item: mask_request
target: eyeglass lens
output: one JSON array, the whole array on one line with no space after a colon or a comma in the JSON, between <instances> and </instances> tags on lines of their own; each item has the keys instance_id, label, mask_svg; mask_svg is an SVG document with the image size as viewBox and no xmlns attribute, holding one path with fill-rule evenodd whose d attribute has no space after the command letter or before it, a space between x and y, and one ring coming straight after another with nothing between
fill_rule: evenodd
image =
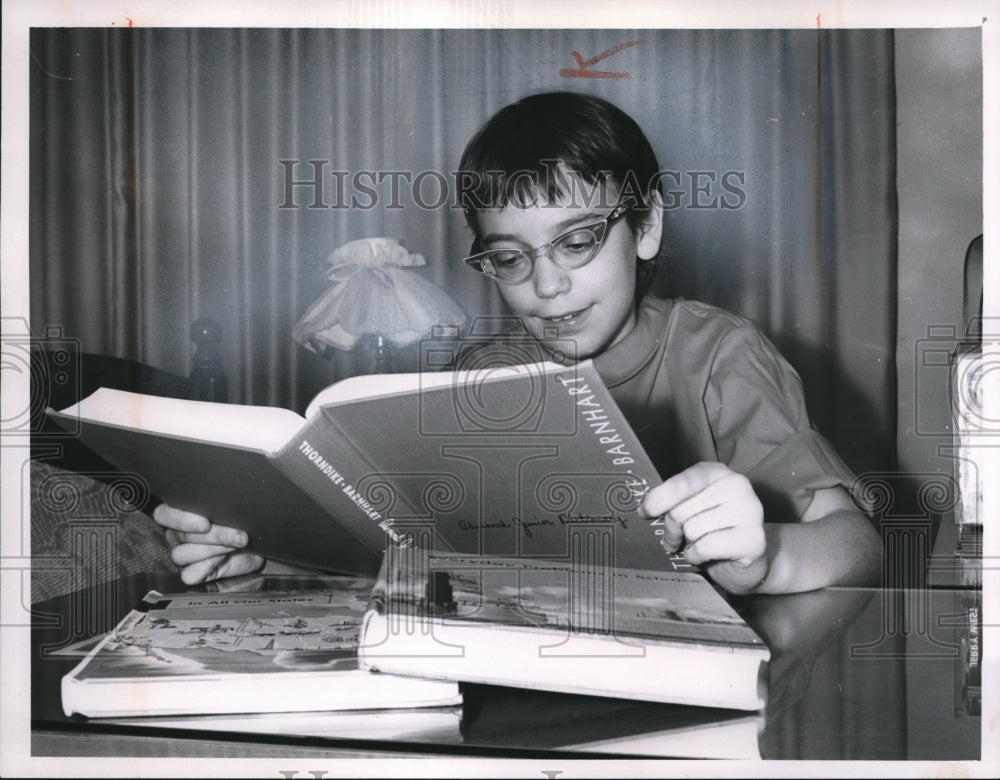
<instances>
[{"instance_id":1,"label":"eyeglass lens","mask_svg":"<svg viewBox=\"0 0 1000 780\"><path fill-rule=\"evenodd\" d=\"M601 222L595 225L579 229L559 237L549 244L532 251L518 250L499 250L491 253L483 259L483 269L504 281L520 281L528 278L532 272L534 258L543 254L548 254L556 265L565 269L574 269L582 266L593 258L601 242L607 222Z\"/></svg>"}]
</instances>

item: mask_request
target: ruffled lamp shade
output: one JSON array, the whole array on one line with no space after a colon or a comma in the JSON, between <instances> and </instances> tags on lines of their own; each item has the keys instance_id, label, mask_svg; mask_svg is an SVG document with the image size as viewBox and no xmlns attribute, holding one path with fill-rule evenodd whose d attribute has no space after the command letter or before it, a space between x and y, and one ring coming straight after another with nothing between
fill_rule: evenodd
<instances>
[{"instance_id":1,"label":"ruffled lamp shade","mask_svg":"<svg viewBox=\"0 0 1000 780\"><path fill-rule=\"evenodd\" d=\"M431 334L435 328L443 326L460 329L466 324L466 315L444 290L412 269L426 264L424 256L410 253L395 240L388 238L368 238L350 242L336 249L328 259L329 269L326 275L333 283L308 309L292 331L294 339L310 350L323 355L328 348L348 351L375 343L380 353L386 344L396 347L408 346Z\"/></svg>"}]
</instances>

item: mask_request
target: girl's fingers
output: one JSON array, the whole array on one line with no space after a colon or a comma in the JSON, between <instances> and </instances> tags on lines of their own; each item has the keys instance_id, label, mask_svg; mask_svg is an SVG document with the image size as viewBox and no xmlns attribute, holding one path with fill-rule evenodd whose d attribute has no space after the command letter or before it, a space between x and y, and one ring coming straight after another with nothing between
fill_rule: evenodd
<instances>
[{"instance_id":1,"label":"girl's fingers","mask_svg":"<svg viewBox=\"0 0 1000 780\"><path fill-rule=\"evenodd\" d=\"M232 547L223 545L214 545L183 543L171 548L170 557L174 564L183 567L206 560L218 558L235 552Z\"/></svg>"},{"instance_id":2,"label":"girl's fingers","mask_svg":"<svg viewBox=\"0 0 1000 780\"><path fill-rule=\"evenodd\" d=\"M684 533L681 524L667 515L662 520L662 527L663 533L660 537L660 542L662 547L669 552L673 553L680 549L684 541Z\"/></svg>"},{"instance_id":3,"label":"girl's fingers","mask_svg":"<svg viewBox=\"0 0 1000 780\"><path fill-rule=\"evenodd\" d=\"M166 530L166 539L170 545L188 544L201 545L220 545L235 549L245 548L249 541L246 533L240 530L225 526L213 525L207 533L193 533L177 531L170 529Z\"/></svg>"},{"instance_id":4,"label":"girl's fingers","mask_svg":"<svg viewBox=\"0 0 1000 780\"><path fill-rule=\"evenodd\" d=\"M230 553L213 556L196 561L184 567L181 572L182 581L190 586L208 581L233 577L258 571L263 567L265 562L262 557L251 553L244 552Z\"/></svg>"},{"instance_id":5,"label":"girl's fingers","mask_svg":"<svg viewBox=\"0 0 1000 780\"><path fill-rule=\"evenodd\" d=\"M221 579L240 576L258 571L265 565L265 559L258 555L247 552L240 552L227 555L214 571L209 573L209 579Z\"/></svg>"},{"instance_id":6,"label":"girl's fingers","mask_svg":"<svg viewBox=\"0 0 1000 780\"><path fill-rule=\"evenodd\" d=\"M677 504L670 510L669 515L680 523L685 530L685 536L690 539L691 533L686 526L701 516L718 512L724 512L735 515L739 512L739 517L733 519L744 522L756 522L754 508L759 506L759 502L748 479L744 475L730 471L708 485L703 489Z\"/></svg>"},{"instance_id":7,"label":"girl's fingers","mask_svg":"<svg viewBox=\"0 0 1000 780\"><path fill-rule=\"evenodd\" d=\"M205 533L211 530L212 524L208 519L200 515L175 508L166 504L160 504L154 510L152 515L155 522L163 527L177 531L193 533Z\"/></svg>"},{"instance_id":8,"label":"girl's fingers","mask_svg":"<svg viewBox=\"0 0 1000 780\"><path fill-rule=\"evenodd\" d=\"M181 578L184 583L188 585L195 585L206 581L211 573L216 569L225 557L225 555L217 555L219 556L210 557L185 566L181 571Z\"/></svg>"},{"instance_id":9,"label":"girl's fingers","mask_svg":"<svg viewBox=\"0 0 1000 780\"><path fill-rule=\"evenodd\" d=\"M699 565L709 561L721 561L730 560L742 566L748 566L766 553L766 542L762 527L756 526L740 526L719 524L711 526L690 541L684 551L685 558L691 563Z\"/></svg>"},{"instance_id":10,"label":"girl's fingers","mask_svg":"<svg viewBox=\"0 0 1000 780\"><path fill-rule=\"evenodd\" d=\"M642 506L643 512L649 517L657 517L670 513L680 504L699 494L715 482L729 474L735 474L730 469L721 463L703 462L688 468L670 478L649 492Z\"/></svg>"}]
</instances>

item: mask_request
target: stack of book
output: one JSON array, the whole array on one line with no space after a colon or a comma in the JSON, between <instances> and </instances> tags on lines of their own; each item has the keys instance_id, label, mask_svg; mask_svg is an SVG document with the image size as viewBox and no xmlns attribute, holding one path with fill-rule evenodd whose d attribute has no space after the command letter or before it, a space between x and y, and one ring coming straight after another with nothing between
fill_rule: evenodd
<instances>
[{"instance_id":1,"label":"stack of book","mask_svg":"<svg viewBox=\"0 0 1000 780\"><path fill-rule=\"evenodd\" d=\"M266 710L346 710L455 705L461 683L480 683L596 696L755 711L764 706L768 649L710 582L681 558L666 556L659 543L660 523L636 511L659 475L592 365L586 361L568 366L548 363L472 372L351 378L334 385L315 398L304 418L283 410L153 398L104 390L53 416L118 468L144 475L156 497L247 530L252 548L270 557L352 575L327 590L307 593L149 595L63 682L65 712L94 716L245 713Z\"/></svg>"},{"instance_id":2,"label":"stack of book","mask_svg":"<svg viewBox=\"0 0 1000 780\"><path fill-rule=\"evenodd\" d=\"M108 718L157 716L161 716L438 708L462 704L459 683L469 682L624 699L757 711L764 706L768 649L703 575L688 571L660 573L625 570L603 571L566 563L464 556L434 556L422 550L389 548L380 578L324 577L320 590L162 594L152 591L62 679L62 700L65 713Z\"/></svg>"}]
</instances>

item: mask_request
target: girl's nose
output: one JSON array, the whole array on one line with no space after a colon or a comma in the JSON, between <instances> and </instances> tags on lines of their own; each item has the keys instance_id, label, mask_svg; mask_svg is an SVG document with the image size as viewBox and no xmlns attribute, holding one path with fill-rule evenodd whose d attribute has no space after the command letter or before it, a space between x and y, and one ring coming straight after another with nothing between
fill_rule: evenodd
<instances>
[{"instance_id":1,"label":"girl's nose","mask_svg":"<svg viewBox=\"0 0 1000 780\"><path fill-rule=\"evenodd\" d=\"M558 267L552 261L547 253L536 258L533 271L532 283L536 294L539 298L552 298L569 290L570 284L569 271Z\"/></svg>"}]
</instances>

